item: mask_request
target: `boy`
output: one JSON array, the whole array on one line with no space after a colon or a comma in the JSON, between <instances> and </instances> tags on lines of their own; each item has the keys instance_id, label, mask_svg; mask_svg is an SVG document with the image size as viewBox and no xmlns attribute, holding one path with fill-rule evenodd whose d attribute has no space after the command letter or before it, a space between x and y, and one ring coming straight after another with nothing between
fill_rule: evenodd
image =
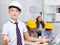
<instances>
[{"instance_id":1,"label":"boy","mask_svg":"<svg viewBox=\"0 0 60 45\"><path fill-rule=\"evenodd\" d=\"M3 26L3 31L2 31L2 43L3 45L24 45L24 36L25 36L26 40L28 40L28 41L40 41L41 39L34 38L29 36L28 31L27 30L25 24L21 21L18 20L18 16L19 16L19 14L21 13L21 10L22 9L20 3L16 1L11 2L9 6L9 14L10 14L10 20ZM23 36L23 35L25 35Z\"/></svg>"},{"instance_id":2,"label":"boy","mask_svg":"<svg viewBox=\"0 0 60 45\"><path fill-rule=\"evenodd\" d=\"M52 28L53 28L52 24L48 22L48 23L45 24L45 30L42 31L42 37L47 39L47 43L48 41L52 42L54 38L54 36L52 32Z\"/></svg>"},{"instance_id":3,"label":"boy","mask_svg":"<svg viewBox=\"0 0 60 45\"><path fill-rule=\"evenodd\" d=\"M37 37L36 29L36 25L35 20L31 19L29 19L27 23L27 27L29 35L33 37Z\"/></svg>"}]
</instances>

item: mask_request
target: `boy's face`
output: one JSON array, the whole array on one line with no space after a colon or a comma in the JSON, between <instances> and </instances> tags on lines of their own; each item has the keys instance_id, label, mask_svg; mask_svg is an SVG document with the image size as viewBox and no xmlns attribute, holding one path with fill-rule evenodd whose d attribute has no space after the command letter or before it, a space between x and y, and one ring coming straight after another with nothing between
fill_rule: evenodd
<instances>
[{"instance_id":1,"label":"boy's face","mask_svg":"<svg viewBox=\"0 0 60 45\"><path fill-rule=\"evenodd\" d=\"M50 31L45 31L49 34L52 32Z\"/></svg>"},{"instance_id":2,"label":"boy's face","mask_svg":"<svg viewBox=\"0 0 60 45\"><path fill-rule=\"evenodd\" d=\"M28 28L32 31L36 29L34 28Z\"/></svg>"},{"instance_id":3,"label":"boy's face","mask_svg":"<svg viewBox=\"0 0 60 45\"><path fill-rule=\"evenodd\" d=\"M17 8L11 8L9 9L9 13L11 17L11 18L16 19L17 19L20 12Z\"/></svg>"},{"instance_id":4,"label":"boy's face","mask_svg":"<svg viewBox=\"0 0 60 45\"><path fill-rule=\"evenodd\" d=\"M30 28L31 31L36 29L34 29L34 28Z\"/></svg>"},{"instance_id":5,"label":"boy's face","mask_svg":"<svg viewBox=\"0 0 60 45\"><path fill-rule=\"evenodd\" d=\"M51 30L46 30L47 34L50 34L51 32Z\"/></svg>"}]
</instances>

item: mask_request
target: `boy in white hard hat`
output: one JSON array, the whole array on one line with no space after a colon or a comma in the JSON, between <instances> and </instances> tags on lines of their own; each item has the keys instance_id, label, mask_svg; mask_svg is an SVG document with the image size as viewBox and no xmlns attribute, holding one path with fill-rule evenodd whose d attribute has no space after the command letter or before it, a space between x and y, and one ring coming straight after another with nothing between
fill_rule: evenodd
<instances>
[{"instance_id":1,"label":"boy in white hard hat","mask_svg":"<svg viewBox=\"0 0 60 45\"><path fill-rule=\"evenodd\" d=\"M27 29L24 23L23 22L18 20L18 17L21 12L21 8L22 10L20 3L16 1L14 1L10 3L9 8L10 19L5 25L4 23L2 34L2 44L5 45L24 45L24 36L25 36L26 40L31 41L40 41L41 39L30 37L28 33ZM23 35L23 34L24 34L24 35Z\"/></svg>"}]
</instances>

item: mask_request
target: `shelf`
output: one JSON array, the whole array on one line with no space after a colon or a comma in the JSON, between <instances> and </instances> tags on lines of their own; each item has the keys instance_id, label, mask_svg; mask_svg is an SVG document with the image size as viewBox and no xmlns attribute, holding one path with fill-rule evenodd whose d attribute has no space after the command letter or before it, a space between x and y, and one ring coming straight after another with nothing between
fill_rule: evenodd
<instances>
[{"instance_id":1,"label":"shelf","mask_svg":"<svg viewBox=\"0 0 60 45\"><path fill-rule=\"evenodd\" d=\"M56 10L55 6L47 5L45 5L44 8L44 12L47 13L55 13L56 12L55 8Z\"/></svg>"},{"instance_id":2,"label":"shelf","mask_svg":"<svg viewBox=\"0 0 60 45\"><path fill-rule=\"evenodd\" d=\"M43 12L46 14L54 14L56 13L50 12Z\"/></svg>"},{"instance_id":3,"label":"shelf","mask_svg":"<svg viewBox=\"0 0 60 45\"><path fill-rule=\"evenodd\" d=\"M60 22L60 0L44 0L44 21L56 22Z\"/></svg>"},{"instance_id":4,"label":"shelf","mask_svg":"<svg viewBox=\"0 0 60 45\"><path fill-rule=\"evenodd\" d=\"M48 15L54 16L57 14L53 13L44 13L45 17L46 15L50 16Z\"/></svg>"},{"instance_id":5,"label":"shelf","mask_svg":"<svg viewBox=\"0 0 60 45\"><path fill-rule=\"evenodd\" d=\"M45 14L44 17L44 21L51 21L55 20L55 14Z\"/></svg>"}]
</instances>

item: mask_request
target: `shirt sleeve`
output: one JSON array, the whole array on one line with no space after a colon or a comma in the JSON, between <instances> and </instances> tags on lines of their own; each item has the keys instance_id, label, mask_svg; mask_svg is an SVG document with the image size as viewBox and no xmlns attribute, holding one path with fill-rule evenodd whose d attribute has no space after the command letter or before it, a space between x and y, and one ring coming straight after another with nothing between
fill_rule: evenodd
<instances>
[{"instance_id":1,"label":"shirt sleeve","mask_svg":"<svg viewBox=\"0 0 60 45\"><path fill-rule=\"evenodd\" d=\"M46 34L45 30L42 30L42 37L45 37L46 35Z\"/></svg>"},{"instance_id":2,"label":"shirt sleeve","mask_svg":"<svg viewBox=\"0 0 60 45\"><path fill-rule=\"evenodd\" d=\"M8 32L8 28L7 25L4 25L2 29L2 34L6 34L7 36Z\"/></svg>"},{"instance_id":3,"label":"shirt sleeve","mask_svg":"<svg viewBox=\"0 0 60 45\"><path fill-rule=\"evenodd\" d=\"M23 32L27 32L27 29L25 23L24 26Z\"/></svg>"},{"instance_id":4,"label":"shirt sleeve","mask_svg":"<svg viewBox=\"0 0 60 45\"><path fill-rule=\"evenodd\" d=\"M42 31L42 37L44 37L44 31Z\"/></svg>"},{"instance_id":5,"label":"shirt sleeve","mask_svg":"<svg viewBox=\"0 0 60 45\"><path fill-rule=\"evenodd\" d=\"M52 31L50 36L52 37L49 38L54 38L54 35Z\"/></svg>"}]
</instances>

